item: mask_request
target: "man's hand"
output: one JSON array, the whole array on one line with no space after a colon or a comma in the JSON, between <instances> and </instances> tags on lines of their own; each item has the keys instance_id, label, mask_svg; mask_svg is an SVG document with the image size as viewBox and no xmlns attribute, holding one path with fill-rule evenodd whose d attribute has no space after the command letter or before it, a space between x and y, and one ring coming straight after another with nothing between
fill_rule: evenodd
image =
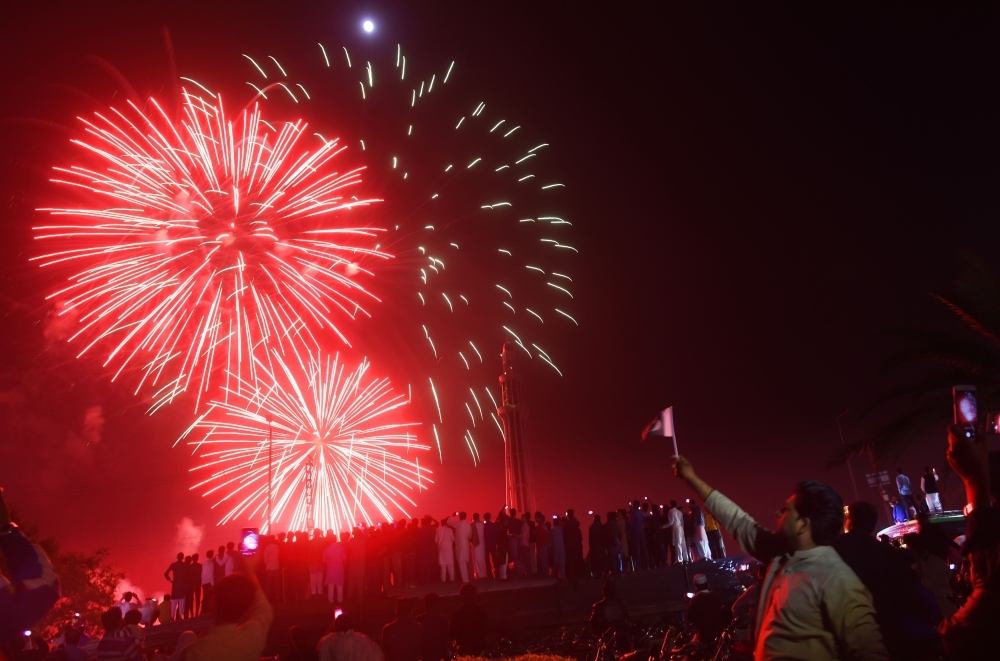
<instances>
[{"instance_id":1,"label":"man's hand","mask_svg":"<svg viewBox=\"0 0 1000 661\"><path fill-rule=\"evenodd\" d=\"M966 438L965 431L961 426L953 425L949 427L949 445L947 453L947 461L954 471L962 477L966 487L968 502L978 505L988 503L990 499L990 481L988 463L988 449L983 436L977 434L975 438L971 439Z\"/></svg>"},{"instance_id":2,"label":"man's hand","mask_svg":"<svg viewBox=\"0 0 1000 661\"><path fill-rule=\"evenodd\" d=\"M695 472L691 463L685 458L681 456L677 456L674 461L673 465L673 469L675 476L686 481L688 485L692 488L703 502L707 499L714 489L698 477Z\"/></svg>"},{"instance_id":3,"label":"man's hand","mask_svg":"<svg viewBox=\"0 0 1000 661\"><path fill-rule=\"evenodd\" d=\"M673 466L674 475L679 478L689 482L690 483L691 479L697 477L690 461L682 456L677 456L674 461Z\"/></svg>"}]
</instances>

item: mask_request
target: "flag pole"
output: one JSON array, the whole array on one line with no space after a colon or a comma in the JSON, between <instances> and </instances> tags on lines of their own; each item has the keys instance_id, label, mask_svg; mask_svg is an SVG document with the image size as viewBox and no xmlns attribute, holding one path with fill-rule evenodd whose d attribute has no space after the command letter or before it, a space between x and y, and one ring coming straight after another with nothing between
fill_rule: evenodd
<instances>
[{"instance_id":1,"label":"flag pole","mask_svg":"<svg viewBox=\"0 0 1000 661\"><path fill-rule=\"evenodd\" d=\"M674 449L674 455L675 459L679 457L676 435L676 427L674 423L673 416L673 408L671 405L670 409L671 425L671 430L673 433L672 437Z\"/></svg>"}]
</instances>

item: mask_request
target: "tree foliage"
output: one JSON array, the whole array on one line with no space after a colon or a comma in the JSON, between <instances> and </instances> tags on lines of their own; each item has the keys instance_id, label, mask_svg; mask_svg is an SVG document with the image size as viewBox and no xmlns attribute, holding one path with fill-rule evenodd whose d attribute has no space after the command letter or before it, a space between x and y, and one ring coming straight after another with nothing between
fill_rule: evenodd
<instances>
[{"instance_id":1,"label":"tree foliage","mask_svg":"<svg viewBox=\"0 0 1000 661\"><path fill-rule=\"evenodd\" d=\"M948 291L929 293L956 316L958 323L948 328L917 327L897 330L888 334L897 344L884 365L884 370L902 384L887 391L870 404L862 417L891 410L885 422L877 423L859 440L845 446L831 458L831 464L840 465L852 456L868 453L884 463L894 461L912 444L918 435L928 429L949 423L953 416L951 388L956 384L976 385L981 416L988 411L1000 411L1000 276L976 256L964 255L962 274Z\"/></svg>"},{"instance_id":2,"label":"tree foliage","mask_svg":"<svg viewBox=\"0 0 1000 661\"><path fill-rule=\"evenodd\" d=\"M126 575L109 564L108 559L110 553L108 549L100 548L91 553L63 550L54 538L40 538L36 527L28 523L21 523L21 529L30 540L43 548L52 563L60 582L61 598L35 628L47 639L58 636L62 629L77 621L76 613L80 614L85 632L97 636L100 632L100 617L103 612L116 603L116 596L118 587ZM12 512L12 519L17 520L17 514Z\"/></svg>"}]
</instances>

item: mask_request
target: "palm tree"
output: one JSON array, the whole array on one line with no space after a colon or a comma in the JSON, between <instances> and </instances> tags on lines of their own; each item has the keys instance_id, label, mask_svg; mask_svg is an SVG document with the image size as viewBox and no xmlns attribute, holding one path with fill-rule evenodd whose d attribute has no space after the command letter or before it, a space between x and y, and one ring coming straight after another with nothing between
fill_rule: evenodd
<instances>
[{"instance_id":1,"label":"palm tree","mask_svg":"<svg viewBox=\"0 0 1000 661\"><path fill-rule=\"evenodd\" d=\"M907 382L888 391L871 403L861 417L880 411L892 410L888 420L875 426L858 441L843 446L830 460L830 465L841 465L853 456L868 454L882 465L893 462L909 447L921 432L950 421L953 415L951 387L960 384L976 385L981 419L988 410L1000 411L1000 276L976 256L964 255L962 273L951 289L945 293L933 292L929 293L955 314L960 323L949 329L913 328L894 331L888 335L898 340L898 347L887 360L884 371L888 373L905 373Z\"/></svg>"}]
</instances>

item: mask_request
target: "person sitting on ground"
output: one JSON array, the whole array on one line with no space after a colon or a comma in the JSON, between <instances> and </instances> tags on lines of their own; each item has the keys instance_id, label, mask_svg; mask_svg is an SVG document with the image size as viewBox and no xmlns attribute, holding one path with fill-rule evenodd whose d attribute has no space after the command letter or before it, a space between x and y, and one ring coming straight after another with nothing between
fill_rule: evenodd
<instances>
[{"instance_id":1,"label":"person sitting on ground","mask_svg":"<svg viewBox=\"0 0 1000 661\"><path fill-rule=\"evenodd\" d=\"M123 629L137 641L141 647L144 643L145 633L144 629L140 626L142 615L139 610L132 610L124 614L123 621Z\"/></svg>"},{"instance_id":2,"label":"person sitting on ground","mask_svg":"<svg viewBox=\"0 0 1000 661\"><path fill-rule=\"evenodd\" d=\"M759 660L794 658L819 661L850 658L862 661L888 660L869 592L831 546L843 527L843 504L839 496L828 486L811 480L800 482L780 512L777 532L768 531L734 503L697 476L690 462L681 456L674 461L674 475L686 481L724 529L738 541L745 552L761 561L770 563L762 587L757 625L755 658Z\"/></svg>"},{"instance_id":3,"label":"person sitting on ground","mask_svg":"<svg viewBox=\"0 0 1000 661\"><path fill-rule=\"evenodd\" d=\"M105 660L124 661L143 661L144 657L141 646L137 640L125 629L121 611L119 607L112 607L103 613L101 617L102 624L105 630L105 634L97 645L97 659L101 661Z\"/></svg>"},{"instance_id":4,"label":"person sitting on ground","mask_svg":"<svg viewBox=\"0 0 1000 661\"><path fill-rule=\"evenodd\" d=\"M686 620L696 627L696 641L707 643L716 640L728 623L728 610L719 595L710 589L707 577L703 574L697 574L692 578L696 592L687 609Z\"/></svg>"},{"instance_id":5,"label":"person sitting on ground","mask_svg":"<svg viewBox=\"0 0 1000 661\"><path fill-rule=\"evenodd\" d=\"M47 661L88 661L88 654L80 648L81 632L71 627L67 627L64 636L65 645L58 648L51 653L46 658Z\"/></svg>"},{"instance_id":6,"label":"person sitting on ground","mask_svg":"<svg viewBox=\"0 0 1000 661\"><path fill-rule=\"evenodd\" d=\"M439 601L439 595L433 591L424 596L425 612L415 619L423 627L423 636L421 646L421 655L422 661L444 661L450 657L449 625L446 617L437 612L437 608Z\"/></svg>"},{"instance_id":7,"label":"person sitting on ground","mask_svg":"<svg viewBox=\"0 0 1000 661\"><path fill-rule=\"evenodd\" d=\"M6 574L0 574L0 647L19 636L23 631L32 627L51 609L60 597L59 580L48 558L40 546L33 544L22 534L11 520L2 489L0 489L0 558L6 559Z\"/></svg>"},{"instance_id":8,"label":"person sitting on ground","mask_svg":"<svg viewBox=\"0 0 1000 661\"><path fill-rule=\"evenodd\" d=\"M462 602L461 606L452 613L450 624L450 637L457 642L458 656L480 656L486 646L486 636L488 625L488 615L486 609L476 603L477 587L471 583L463 585L460 591L460 595Z\"/></svg>"},{"instance_id":9,"label":"person sitting on ground","mask_svg":"<svg viewBox=\"0 0 1000 661\"><path fill-rule=\"evenodd\" d=\"M948 464L962 477L966 490L968 515L965 541L962 547L962 552L970 566L972 593L958 612L947 618L940 626L944 648L949 658L973 661L1000 658L1000 639L996 634L997 624L1000 620L1000 511L991 494L988 448L981 434L974 439L967 439L962 428L954 426L949 429Z\"/></svg>"},{"instance_id":10,"label":"person sitting on ground","mask_svg":"<svg viewBox=\"0 0 1000 661\"><path fill-rule=\"evenodd\" d=\"M158 615L157 617L160 624L167 624L173 621L172 613L173 609L171 594L168 593L163 596L163 600L158 607Z\"/></svg>"},{"instance_id":11,"label":"person sitting on ground","mask_svg":"<svg viewBox=\"0 0 1000 661\"><path fill-rule=\"evenodd\" d=\"M396 619L382 627L382 646L386 661L418 661L421 657L421 645L423 638L423 627L413 619L414 600L407 597L398 597L396 604Z\"/></svg>"},{"instance_id":12,"label":"person sitting on ground","mask_svg":"<svg viewBox=\"0 0 1000 661\"><path fill-rule=\"evenodd\" d=\"M602 635L611 627L627 624L629 618L628 609L624 602L616 597L616 584L610 579L605 581L602 587L602 599L593 604L589 622L591 629L595 634Z\"/></svg>"},{"instance_id":13,"label":"person sitting on ground","mask_svg":"<svg viewBox=\"0 0 1000 661\"><path fill-rule=\"evenodd\" d=\"M317 647L319 661L386 661L383 652L379 645L363 634L355 630L354 619L345 612L337 617L332 631L321 639Z\"/></svg>"},{"instance_id":14,"label":"person sitting on ground","mask_svg":"<svg viewBox=\"0 0 1000 661\"><path fill-rule=\"evenodd\" d=\"M223 578L216 586L215 594L216 608L215 623L209 633L189 646L184 652L183 661L258 661L265 645L269 628L273 619L273 610L256 580L247 574L232 574Z\"/></svg>"}]
</instances>

